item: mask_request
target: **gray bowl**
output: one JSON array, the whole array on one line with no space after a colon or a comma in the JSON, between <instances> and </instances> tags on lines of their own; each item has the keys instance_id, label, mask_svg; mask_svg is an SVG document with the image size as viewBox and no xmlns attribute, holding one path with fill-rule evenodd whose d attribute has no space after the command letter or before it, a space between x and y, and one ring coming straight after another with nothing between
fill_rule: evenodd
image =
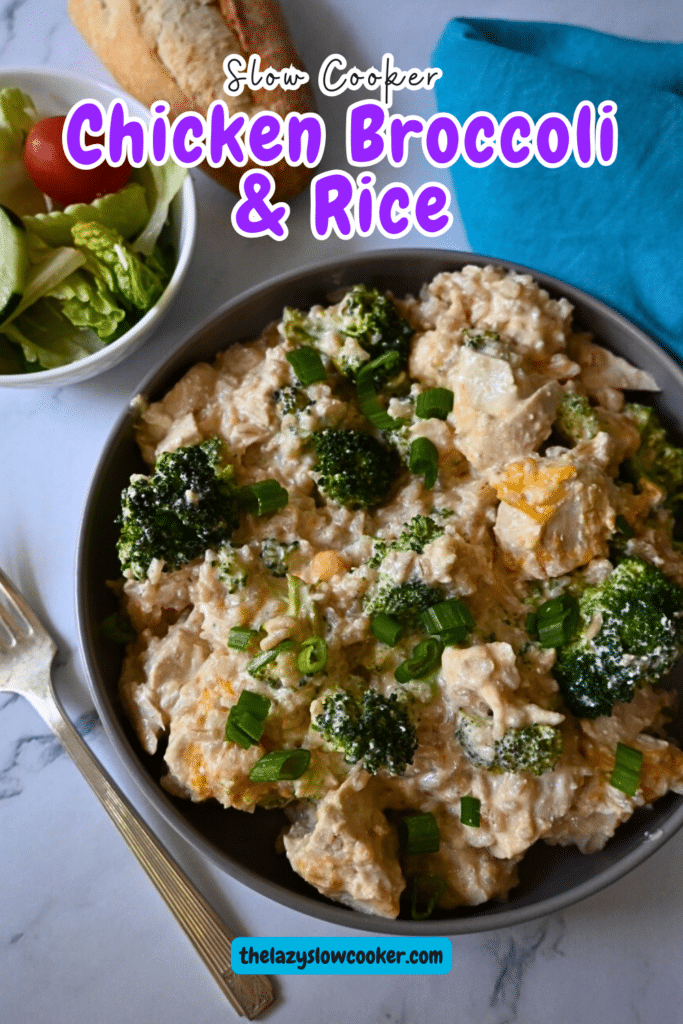
<instances>
[{"instance_id":1,"label":"gray bowl","mask_svg":"<svg viewBox=\"0 0 683 1024\"><path fill-rule=\"evenodd\" d=\"M142 750L122 710L116 693L122 652L99 634L99 623L116 608L105 581L119 576L115 547L117 532L114 522L122 489L133 472L145 471L133 434L134 408L125 410L106 444L93 478L81 525L77 565L77 600L79 633L96 706L111 741L131 774L156 809L187 839L224 870L248 886L290 908L356 930L409 935L455 935L514 925L555 911L595 893L646 859L683 824L683 798L669 794L651 807L638 810L601 852L585 856L573 848L550 847L540 842L530 849L520 867L520 883L508 900L439 914L424 922L413 922L407 914L394 921L355 912L324 898L292 871L284 855L275 853L275 839L286 821L281 810L257 810L253 815L222 808L217 802L195 803L174 799L161 788L162 757L149 757ZM683 372L666 353L626 320L595 299L555 279L523 267L466 253L410 249L370 253L281 276L230 301L183 343L143 382L138 392L149 400L158 400L194 362L211 359L232 342L255 339L269 321L280 318L284 305L308 308L339 287L365 281L400 295L415 293L440 270L458 270L468 263L496 265L529 273L553 296L566 296L575 307L575 322L593 333L596 339L653 375L662 389L654 403L672 430L683 429ZM679 741L683 736L683 722L677 720L672 728ZM671 686L681 682L681 672L672 673Z\"/></svg>"}]
</instances>

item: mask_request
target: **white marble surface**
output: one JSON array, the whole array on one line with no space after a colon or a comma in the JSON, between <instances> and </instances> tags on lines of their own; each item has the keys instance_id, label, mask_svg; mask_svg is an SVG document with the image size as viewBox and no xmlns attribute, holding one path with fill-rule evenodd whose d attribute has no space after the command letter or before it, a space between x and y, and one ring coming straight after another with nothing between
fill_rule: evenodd
<instances>
[{"instance_id":1,"label":"white marble surface","mask_svg":"<svg viewBox=\"0 0 683 1024\"><path fill-rule=\"evenodd\" d=\"M207 1024L232 1019L232 1012L75 769L30 708L20 698L0 697L0 1019L8 1024L70 1024L75 1020L119 1023ZM365 240L316 242L309 233L307 200L294 201L287 243L239 239L230 227L231 197L195 172L199 207L198 245L188 279L163 332L123 365L98 378L72 387L0 393L0 562L59 639L58 687L94 749L218 910L238 932L255 934L347 935L351 933L280 908L222 874L155 817L120 766L95 716L77 649L73 592L73 568L80 513L95 460L112 424L141 379L163 354L225 299L275 273L325 257L389 244L379 235ZM276 1024L345 1024L360 1020L388 1024L512 1024L562 1024L578 1018L612 1024L680 1020L683 1002L681 922L683 899L679 868L683 835L679 835L639 868L606 891L559 915L519 928L453 939L454 965L450 976L430 978L285 977L277 980L277 1002L266 1018ZM683 7L665 0L615 0L599 8L592 0L346 0L282 0L300 50L314 74L327 53L340 51L361 68L372 65L389 49L402 67L427 66L431 50L448 18L460 14L567 21L647 39L683 40ZM0 67L53 66L111 79L71 26L63 4L43 0L0 0ZM330 140L325 167L342 167L344 98L321 102ZM432 113L430 94L400 95L395 111ZM425 165L416 160L401 171L401 179L416 186L424 180ZM458 218L452 230L435 243L442 247L466 248ZM424 239L415 233L401 243L420 246Z\"/></svg>"}]
</instances>

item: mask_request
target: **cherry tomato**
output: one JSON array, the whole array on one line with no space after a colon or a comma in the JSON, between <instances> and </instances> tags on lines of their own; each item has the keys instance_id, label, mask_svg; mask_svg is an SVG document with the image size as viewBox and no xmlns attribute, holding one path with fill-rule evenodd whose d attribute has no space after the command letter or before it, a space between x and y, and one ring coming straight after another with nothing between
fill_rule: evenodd
<instances>
[{"instance_id":1,"label":"cherry tomato","mask_svg":"<svg viewBox=\"0 0 683 1024\"><path fill-rule=\"evenodd\" d=\"M113 167L104 162L95 168L81 169L72 165L65 154L62 143L62 130L66 118L62 116L53 116L37 122L29 131L24 150L24 162L27 172L38 189L59 204L66 205L79 202L87 203L102 195L117 191L129 182L131 172L131 166L125 161L120 167ZM85 144L98 140L88 137Z\"/></svg>"}]
</instances>

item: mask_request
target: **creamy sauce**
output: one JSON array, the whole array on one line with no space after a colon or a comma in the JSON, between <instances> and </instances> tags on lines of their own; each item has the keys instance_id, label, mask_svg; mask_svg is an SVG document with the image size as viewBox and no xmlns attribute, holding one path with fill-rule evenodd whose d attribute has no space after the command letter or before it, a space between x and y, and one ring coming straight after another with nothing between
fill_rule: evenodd
<instances>
[{"instance_id":1,"label":"creamy sauce","mask_svg":"<svg viewBox=\"0 0 683 1024\"><path fill-rule=\"evenodd\" d=\"M554 652L530 643L524 625L532 596L561 584L566 574L583 569L594 582L611 571L608 544L620 514L637 527L630 551L654 562L672 578L683 582L683 561L659 530L641 525L651 506L614 481L618 464L639 440L623 409L623 388L655 386L644 374L572 332L570 304L549 298L529 277L468 266L460 273L441 274L418 296L397 303L416 330L410 356L411 393L391 401L389 412L410 417L402 444L427 436L439 452L439 476L431 491L405 468L385 502L369 511L345 509L316 489L311 432L327 427L372 427L362 418L348 383L331 368L328 380L305 388L306 409L283 415L274 395L297 380L285 355L293 347L276 324L251 344L234 345L211 365L197 364L165 397L142 412L137 439L150 466L160 453L218 435L224 441L239 486L274 477L290 494L287 508L264 518L245 516L233 537L229 571L215 551L172 573L154 562L145 580L122 583L122 604L139 637L128 649L120 685L121 698L143 746L151 754L166 735L164 786L176 795L242 809L286 805L292 822L282 840L293 869L328 897L372 913L395 918L406 882L414 874L440 875L447 885L439 905L447 908L505 897L516 881L516 864L535 840L576 845L585 852L599 849L636 807L673 789L683 793L683 759L677 748L652 734L670 697L646 686L610 717L581 722L564 712L552 671ZM366 772L362 762L348 765L311 725L327 693L359 679L385 695L397 692L408 700L419 746L404 775ZM440 669L427 679L399 684L393 672L424 635L410 628L393 649L375 639L362 600L372 596L382 575L398 584L419 580L467 603L476 625L465 644L446 647ZM538 723L561 731L564 751L553 769L542 773L488 771L471 763L456 735L462 713L484 717L493 743L507 731ZM246 672L251 653L228 649L228 634L235 625L261 629L260 650L323 633L329 650L325 672L302 677L294 650L280 655L261 680ZM567 390L604 398L606 431L572 449L546 447L559 401ZM223 738L227 716L244 689L267 696L271 702L263 739L245 750ZM269 750L302 746L311 751L310 769L294 782L254 783L249 770ZM396 821L402 812L432 812L440 830L440 850L429 854L401 856ZM439 534L421 550L390 550L381 564L372 564L378 536L391 544L415 515L432 515ZM632 798L609 785L617 741L644 752L641 787ZM452 389L456 403L445 421L413 417L416 394L432 386ZM460 799L468 794L480 800L480 827L460 823ZM349 341L329 331L319 345L326 356L353 355ZM290 576L298 589L299 607L292 607Z\"/></svg>"}]
</instances>

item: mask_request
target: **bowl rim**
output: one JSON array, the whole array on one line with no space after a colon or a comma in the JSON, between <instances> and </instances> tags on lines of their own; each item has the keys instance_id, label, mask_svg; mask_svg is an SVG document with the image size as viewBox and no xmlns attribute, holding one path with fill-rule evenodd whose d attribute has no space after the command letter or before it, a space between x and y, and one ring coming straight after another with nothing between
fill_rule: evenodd
<instances>
[{"instance_id":1,"label":"bowl rim","mask_svg":"<svg viewBox=\"0 0 683 1024\"><path fill-rule=\"evenodd\" d=\"M160 298L131 329L119 338L94 353L61 366L20 374L0 374L0 387L56 386L71 382L71 378L76 377L75 383L87 376L93 376L110 368L123 357L125 350L151 329L166 313L187 273L194 248L197 230L197 213L194 186L189 172L173 202L180 198L181 206L179 228L179 235L183 240L174 271ZM87 98L87 90L94 86L112 99L119 98L125 100L129 110L149 122L151 116L149 109L122 89L95 78L58 69L54 71L43 67L0 67L0 88L8 87L2 83L14 76L34 76L48 83L52 81L63 82L83 90L83 98Z\"/></svg>"},{"instance_id":2,"label":"bowl rim","mask_svg":"<svg viewBox=\"0 0 683 1024\"><path fill-rule=\"evenodd\" d=\"M90 634L84 566L86 557L88 525L97 494L97 487L112 454L135 419L139 403L156 390L164 379L175 378L192 364L180 360L207 333L232 312L258 298L264 291L358 266L360 281L364 265L382 260L398 265L425 258L443 262L443 269L458 270L470 263L530 275L539 286L599 313L620 330L630 334L648 353L651 359L671 374L683 393L683 368L663 349L617 311L579 289L542 272L504 259L467 252L442 249L407 248L374 250L296 267L254 286L224 303L167 353L148 372L111 429L92 473L81 517L75 563L75 595L77 627L81 657L87 673L90 691L106 732L128 774L162 817L213 863L250 888L295 911L353 930L420 936L446 936L478 933L513 926L555 913L606 888L645 861L683 826L683 796L672 797L672 807L651 833L643 829L637 846L589 879L535 903L507 909L504 903L463 908L469 916L417 921L389 919L353 910L343 905L289 890L231 859L230 855L218 849L194 824L186 820L147 771L116 717L112 716L97 683L98 669Z\"/></svg>"}]
</instances>

